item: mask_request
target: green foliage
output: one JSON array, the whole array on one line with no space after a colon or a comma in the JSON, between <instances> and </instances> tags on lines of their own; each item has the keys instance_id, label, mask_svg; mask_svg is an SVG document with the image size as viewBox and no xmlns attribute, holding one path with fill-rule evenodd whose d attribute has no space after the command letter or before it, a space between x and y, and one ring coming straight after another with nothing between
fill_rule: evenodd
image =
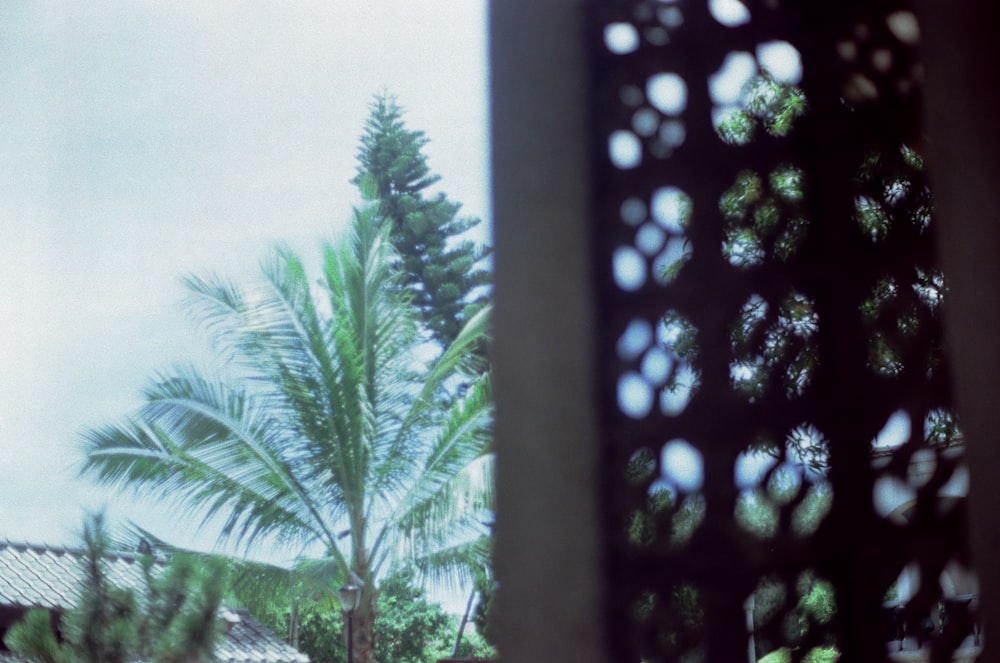
<instances>
[{"instance_id":1,"label":"green foliage","mask_svg":"<svg viewBox=\"0 0 1000 663\"><path fill-rule=\"evenodd\" d=\"M405 570L385 580L380 587L377 606L375 656L380 663L421 663L451 657L458 628L458 618L447 613L437 604L428 601L412 570ZM297 647L315 663L338 663L346 659L346 647L342 636L343 618L339 607L323 601L309 601L297 607ZM289 632L293 610L288 606L272 601L268 606L258 605L255 609L262 622L276 632ZM458 656L486 658L495 658L495 650L476 633L466 630Z\"/></svg>"},{"instance_id":2,"label":"green foliage","mask_svg":"<svg viewBox=\"0 0 1000 663\"><path fill-rule=\"evenodd\" d=\"M118 587L109 580L105 571L105 558L109 551L109 544L101 516L95 516L84 525L84 571L77 605L61 617L58 624L59 639L53 617L47 610L32 610L8 632L4 643L14 652L37 663L127 663L138 660L165 663L210 661L223 631L218 612L226 586L226 572L218 563L197 561L189 557L175 556L163 569L157 569L151 555L140 558L145 582L141 590Z\"/></svg>"},{"instance_id":3,"label":"green foliage","mask_svg":"<svg viewBox=\"0 0 1000 663\"><path fill-rule=\"evenodd\" d=\"M215 645L221 637L223 625L218 621L217 614L227 588L227 573L221 561L210 558L198 558L188 555L174 554L165 568L157 574L147 573L147 586L144 604L146 617L141 623L140 634L147 650L147 656L163 661L194 661L211 660ZM151 559L145 565L151 565Z\"/></svg>"},{"instance_id":4,"label":"green foliage","mask_svg":"<svg viewBox=\"0 0 1000 663\"><path fill-rule=\"evenodd\" d=\"M801 659L802 663L833 663L839 659L839 652L834 647L817 647L808 651ZM781 648L759 659L759 663L792 663L792 652L787 648Z\"/></svg>"},{"instance_id":5,"label":"green foliage","mask_svg":"<svg viewBox=\"0 0 1000 663\"><path fill-rule=\"evenodd\" d=\"M320 603L305 604L299 608L296 645L302 652L307 654L314 663L332 663L346 660L346 639L343 633L344 619L340 610L332 605ZM290 612L286 610L283 623L287 625L291 617Z\"/></svg>"},{"instance_id":6,"label":"green foliage","mask_svg":"<svg viewBox=\"0 0 1000 663\"><path fill-rule=\"evenodd\" d=\"M375 98L365 126L358 155L358 172L353 181L367 199L375 203L378 214L390 225L390 238L400 256L404 273L404 281L421 313L423 322L441 345L447 347L475 311L485 304L487 296L484 287L490 283L489 273L480 266L488 251L460 237L479 224L481 220L457 216L461 205L449 201L442 192L431 196L427 189L440 180L440 176L431 173L423 148L429 142L423 132L408 130L403 120L403 110L391 96L380 95Z\"/></svg>"},{"instance_id":7,"label":"green foliage","mask_svg":"<svg viewBox=\"0 0 1000 663\"><path fill-rule=\"evenodd\" d=\"M407 570L384 581L381 588L378 618L379 638L376 644L376 656L381 663L418 663L450 656L457 629L453 618L444 612L439 605L427 602L423 590L414 584L412 571Z\"/></svg>"},{"instance_id":8,"label":"green foliage","mask_svg":"<svg viewBox=\"0 0 1000 663\"><path fill-rule=\"evenodd\" d=\"M830 583L807 576L800 582L806 584L804 595L800 603L803 619L820 624L830 623L835 614L834 590Z\"/></svg>"},{"instance_id":9,"label":"green foliage","mask_svg":"<svg viewBox=\"0 0 1000 663\"><path fill-rule=\"evenodd\" d=\"M765 71L762 76L757 77L750 82L744 92L745 103L743 108L729 113L720 123L717 130L721 138L726 142L731 144L742 145L765 136L781 137L790 134L795 120L803 115L807 106L803 92L795 86L777 82Z\"/></svg>"},{"instance_id":10,"label":"green foliage","mask_svg":"<svg viewBox=\"0 0 1000 663\"><path fill-rule=\"evenodd\" d=\"M767 485L744 491L739 497L735 509L735 518L742 528L760 538L769 538L776 535L779 527L780 510L784 507L791 509L791 516L788 523L795 534L805 536L815 531L832 506L832 493L828 485L813 478L813 483L802 484L805 478L802 470L782 466L773 471ZM800 497L800 491L805 491Z\"/></svg>"},{"instance_id":11,"label":"green foliage","mask_svg":"<svg viewBox=\"0 0 1000 663\"><path fill-rule=\"evenodd\" d=\"M774 576L764 578L754 591L754 622L757 628L757 644L765 652L777 643L769 642L764 629L768 627L773 638L775 624L778 625L779 643L798 643L817 627L822 631L834 619L836 608L834 591L831 584L811 572L804 572L793 578ZM777 535L780 519L784 519L784 526L790 526L793 533L805 536L816 530L832 506L832 493L825 483L804 483L801 473L778 467L765 486L744 492L736 508L736 518L742 528L760 538L768 538ZM787 651L762 660L783 660L780 656L787 655ZM815 656L821 656L823 650L816 650Z\"/></svg>"},{"instance_id":12,"label":"green foliage","mask_svg":"<svg viewBox=\"0 0 1000 663\"><path fill-rule=\"evenodd\" d=\"M495 580L488 573L477 574L475 586L478 596L478 600L471 616L471 620L475 627L477 633L481 638L485 646L494 650L488 655L474 654L477 656L486 658L495 657L495 651L498 645L499 639L496 622L496 601L498 588Z\"/></svg>"},{"instance_id":13,"label":"green foliage","mask_svg":"<svg viewBox=\"0 0 1000 663\"><path fill-rule=\"evenodd\" d=\"M704 608L701 592L696 586L688 583L679 583L665 592L643 592L631 606L632 617L644 629L649 629L655 633L659 644L677 655L679 660L686 660L678 646L700 631L704 620Z\"/></svg>"},{"instance_id":14,"label":"green foliage","mask_svg":"<svg viewBox=\"0 0 1000 663\"><path fill-rule=\"evenodd\" d=\"M201 320L227 370L217 374L186 366L160 377L147 389L145 405L127 422L85 433L86 471L100 482L180 506L181 511L206 518L223 517L220 540L249 546L262 542L318 552L318 558L301 558L294 572L309 588L308 596L327 597L350 579L363 587L361 604L355 615L355 650L360 660L371 660L376 597L381 578L412 562L440 578L469 573L456 543L484 533L480 515L493 506L490 376L479 371L473 357L488 329L488 310L475 314L442 352L425 364L417 360L426 344L407 292L400 284L397 256L372 209L356 211L350 234L338 245L325 245L319 283L308 275L302 258L282 249L264 266L261 286L247 289L216 277L188 279L194 316ZM289 575L287 571L241 566L257 578ZM450 393L457 382L466 385L460 397Z\"/></svg>"},{"instance_id":15,"label":"green foliage","mask_svg":"<svg viewBox=\"0 0 1000 663\"><path fill-rule=\"evenodd\" d=\"M780 619L781 642L792 644L801 642L814 627L822 627L829 624L835 616L836 611L834 590L830 583L817 577L812 572L804 572L791 582L779 577L771 577L763 579L754 593L754 622L758 628ZM762 644L759 635L757 644Z\"/></svg>"},{"instance_id":16,"label":"green foliage","mask_svg":"<svg viewBox=\"0 0 1000 663\"><path fill-rule=\"evenodd\" d=\"M735 358L731 370L734 389L752 404L778 388L790 399L801 395L810 383L816 364L815 338L818 322L812 301L801 293L791 292L776 304L754 294L744 305L731 331L732 348ZM741 171L719 201L719 209L725 221L723 248L723 257L738 270L749 270L777 262L788 262L796 256L808 231L809 224L801 205L804 198L804 177L802 171L788 164L780 164L769 172ZM741 145L766 136L779 137L787 135L806 108L801 89L779 83L765 75L750 83L745 92L745 107L730 114L719 126L719 134L728 142Z\"/></svg>"},{"instance_id":17,"label":"green foliage","mask_svg":"<svg viewBox=\"0 0 1000 663\"><path fill-rule=\"evenodd\" d=\"M41 663L72 663L77 660L70 649L59 642L52 624L53 616L47 609L34 609L26 613L22 620L16 623L9 629L4 638L4 643L9 650L30 661Z\"/></svg>"},{"instance_id":18,"label":"green foliage","mask_svg":"<svg viewBox=\"0 0 1000 663\"><path fill-rule=\"evenodd\" d=\"M794 532L802 536L808 536L815 532L832 507L833 497L832 491L826 483L814 483L808 487L804 500L794 509L791 525Z\"/></svg>"},{"instance_id":19,"label":"green foliage","mask_svg":"<svg viewBox=\"0 0 1000 663\"><path fill-rule=\"evenodd\" d=\"M680 545L689 540L704 517L704 502L699 496L692 496L679 500L673 491L654 484L649 490L644 507L635 511L629 523L628 536L630 543L641 548L666 539L674 545Z\"/></svg>"}]
</instances>

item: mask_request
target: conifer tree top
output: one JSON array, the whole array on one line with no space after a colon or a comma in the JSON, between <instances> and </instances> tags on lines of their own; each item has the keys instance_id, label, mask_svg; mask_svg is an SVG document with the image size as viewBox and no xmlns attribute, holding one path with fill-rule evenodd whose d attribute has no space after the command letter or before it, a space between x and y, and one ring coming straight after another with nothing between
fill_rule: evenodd
<instances>
[{"instance_id":1,"label":"conifer tree top","mask_svg":"<svg viewBox=\"0 0 1000 663\"><path fill-rule=\"evenodd\" d=\"M481 223L481 219L459 217L460 204L450 201L444 193L431 194L426 190L442 178L431 171L423 150L429 140L422 131L408 129L403 119L404 111L394 97L383 93L374 97L360 142L357 174L353 180L365 197L373 202L382 222L391 224L390 239L401 257L405 283L421 313L422 320L432 336L443 348L448 346L471 315L485 303L490 277L482 263L489 250L464 238L464 234Z\"/></svg>"},{"instance_id":2,"label":"conifer tree top","mask_svg":"<svg viewBox=\"0 0 1000 663\"><path fill-rule=\"evenodd\" d=\"M402 119L404 111L393 96L382 94L376 96L370 107L370 114L365 123L359 151L357 174L352 183L363 187L366 176L371 178L375 187L371 193L373 197L381 199L400 194L415 195L440 180L440 176L431 173L422 149L429 141L424 132L407 130Z\"/></svg>"}]
</instances>

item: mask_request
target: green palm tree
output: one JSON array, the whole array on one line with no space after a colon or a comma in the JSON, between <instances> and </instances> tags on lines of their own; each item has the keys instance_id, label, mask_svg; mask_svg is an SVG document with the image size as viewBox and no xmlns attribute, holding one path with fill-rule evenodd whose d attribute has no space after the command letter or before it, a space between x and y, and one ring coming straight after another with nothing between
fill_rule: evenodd
<instances>
[{"instance_id":1,"label":"green palm tree","mask_svg":"<svg viewBox=\"0 0 1000 663\"><path fill-rule=\"evenodd\" d=\"M487 331L486 311L472 319L449 347L437 352L426 340L400 278L396 255L372 210L356 210L350 234L339 246L325 245L321 280L312 283L300 258L284 249L263 267L262 287L247 291L216 277L188 279L195 317L201 320L226 368L213 378L189 366L158 377L145 393L145 403L129 421L85 432L85 472L103 484L130 490L140 496L171 499L184 513L201 515L204 523L221 521L220 540L248 548L263 544L285 546L303 558L318 558L302 565L333 591L347 581L362 585L361 603L354 615L354 662L373 662L375 599L379 578L410 562L419 561L445 575L461 569L481 532L480 515L492 502L492 462L489 447L492 410L488 375L470 375L467 362Z\"/></svg>"}]
</instances>

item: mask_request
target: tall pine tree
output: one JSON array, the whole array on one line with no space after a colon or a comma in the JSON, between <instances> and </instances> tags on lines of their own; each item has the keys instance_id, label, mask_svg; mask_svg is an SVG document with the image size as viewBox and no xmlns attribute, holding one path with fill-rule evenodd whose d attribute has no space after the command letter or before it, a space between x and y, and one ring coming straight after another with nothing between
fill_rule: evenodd
<instances>
[{"instance_id":1,"label":"tall pine tree","mask_svg":"<svg viewBox=\"0 0 1000 663\"><path fill-rule=\"evenodd\" d=\"M440 176L431 172L422 149L429 141L422 131L407 130L403 118L404 111L392 96L382 94L375 96L364 130L358 155L358 172L352 183L358 185L365 197L372 200L384 222L391 224L390 239L402 258L406 286L411 290L425 325L442 347L448 347L473 313L485 303L490 276L481 263L489 250L461 237L467 231L482 223L478 218L459 217L460 204L449 201L444 193L431 194L427 189L440 180Z\"/></svg>"}]
</instances>

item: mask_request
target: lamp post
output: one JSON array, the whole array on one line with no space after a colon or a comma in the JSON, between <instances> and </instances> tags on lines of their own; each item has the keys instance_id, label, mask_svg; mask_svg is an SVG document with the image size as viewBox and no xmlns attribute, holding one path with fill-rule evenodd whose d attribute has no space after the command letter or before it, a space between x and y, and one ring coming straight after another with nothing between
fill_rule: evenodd
<instances>
[{"instance_id":1,"label":"lamp post","mask_svg":"<svg viewBox=\"0 0 1000 663\"><path fill-rule=\"evenodd\" d=\"M341 605L347 616L347 663L353 663L353 614L360 604L361 594L361 588L352 582L339 589Z\"/></svg>"}]
</instances>

